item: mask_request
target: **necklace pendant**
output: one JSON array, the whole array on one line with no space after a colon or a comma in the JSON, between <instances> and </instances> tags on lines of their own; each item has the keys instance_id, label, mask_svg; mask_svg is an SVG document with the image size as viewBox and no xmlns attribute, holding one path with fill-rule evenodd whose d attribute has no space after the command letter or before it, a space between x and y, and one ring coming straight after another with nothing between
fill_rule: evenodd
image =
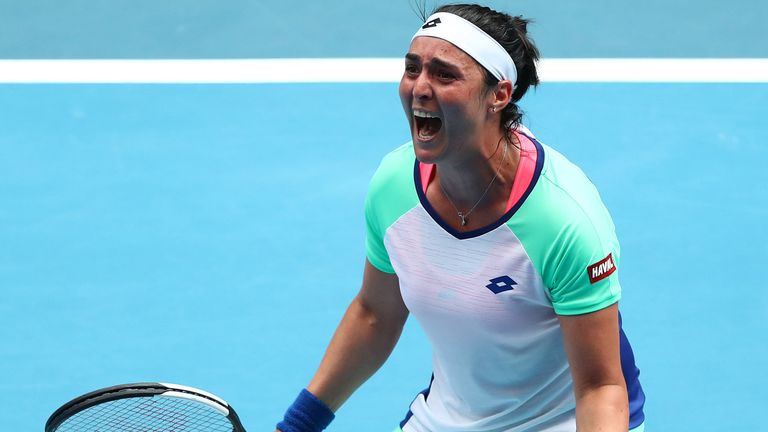
<instances>
[{"instance_id":1,"label":"necklace pendant","mask_svg":"<svg viewBox=\"0 0 768 432\"><path fill-rule=\"evenodd\" d=\"M466 226L467 223L465 215L463 213L459 212L458 215L460 219L460 222L461 226Z\"/></svg>"}]
</instances>

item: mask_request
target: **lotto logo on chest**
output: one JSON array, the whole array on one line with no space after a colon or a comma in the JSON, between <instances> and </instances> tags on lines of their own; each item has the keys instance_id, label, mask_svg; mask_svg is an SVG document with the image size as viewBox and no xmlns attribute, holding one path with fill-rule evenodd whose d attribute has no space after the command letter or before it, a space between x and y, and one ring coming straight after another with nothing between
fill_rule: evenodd
<instances>
[{"instance_id":1,"label":"lotto logo on chest","mask_svg":"<svg viewBox=\"0 0 768 432\"><path fill-rule=\"evenodd\" d=\"M611 254L609 254L606 258L586 268L590 279L590 283L594 284L595 283L610 276L616 269L616 267Z\"/></svg>"},{"instance_id":2,"label":"lotto logo on chest","mask_svg":"<svg viewBox=\"0 0 768 432\"><path fill-rule=\"evenodd\" d=\"M507 275L495 278L489 280L490 284L486 285L486 288L490 289L494 294L498 294L502 292L514 290L514 285L517 285L517 282Z\"/></svg>"}]
</instances>

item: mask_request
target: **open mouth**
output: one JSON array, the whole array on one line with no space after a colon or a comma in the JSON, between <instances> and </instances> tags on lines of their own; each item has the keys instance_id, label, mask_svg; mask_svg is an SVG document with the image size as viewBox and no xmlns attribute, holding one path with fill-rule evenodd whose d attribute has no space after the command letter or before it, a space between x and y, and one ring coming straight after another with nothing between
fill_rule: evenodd
<instances>
[{"instance_id":1,"label":"open mouth","mask_svg":"<svg viewBox=\"0 0 768 432\"><path fill-rule=\"evenodd\" d=\"M414 109L413 111L415 128L417 138L422 141L428 141L434 138L441 128L442 126L442 119L436 114L421 110Z\"/></svg>"}]
</instances>

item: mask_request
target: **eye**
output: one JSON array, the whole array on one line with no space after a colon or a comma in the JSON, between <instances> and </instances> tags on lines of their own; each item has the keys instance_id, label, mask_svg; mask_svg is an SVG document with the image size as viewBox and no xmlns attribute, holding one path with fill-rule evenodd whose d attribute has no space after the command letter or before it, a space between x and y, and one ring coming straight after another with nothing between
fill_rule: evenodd
<instances>
[{"instance_id":1,"label":"eye","mask_svg":"<svg viewBox=\"0 0 768 432\"><path fill-rule=\"evenodd\" d=\"M435 75L439 80L444 81L452 81L456 79L456 75L453 73L449 71L445 70L438 70Z\"/></svg>"},{"instance_id":2,"label":"eye","mask_svg":"<svg viewBox=\"0 0 768 432\"><path fill-rule=\"evenodd\" d=\"M417 65L412 63L407 63L405 66L405 73L410 76L414 76L419 74L419 69Z\"/></svg>"}]
</instances>

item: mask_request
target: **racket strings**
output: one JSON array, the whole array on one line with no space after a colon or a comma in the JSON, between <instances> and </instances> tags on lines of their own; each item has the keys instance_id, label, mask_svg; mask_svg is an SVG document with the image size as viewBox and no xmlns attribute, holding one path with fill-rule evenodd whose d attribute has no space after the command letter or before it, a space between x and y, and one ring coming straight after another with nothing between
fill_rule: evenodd
<instances>
[{"instance_id":1,"label":"racket strings","mask_svg":"<svg viewBox=\"0 0 768 432\"><path fill-rule=\"evenodd\" d=\"M112 401L95 406L78 413L65 421L55 430L59 432L218 432L233 432L233 426L227 417L220 412L213 408L196 402L178 398L157 396L153 397L129 398Z\"/></svg>"}]
</instances>

